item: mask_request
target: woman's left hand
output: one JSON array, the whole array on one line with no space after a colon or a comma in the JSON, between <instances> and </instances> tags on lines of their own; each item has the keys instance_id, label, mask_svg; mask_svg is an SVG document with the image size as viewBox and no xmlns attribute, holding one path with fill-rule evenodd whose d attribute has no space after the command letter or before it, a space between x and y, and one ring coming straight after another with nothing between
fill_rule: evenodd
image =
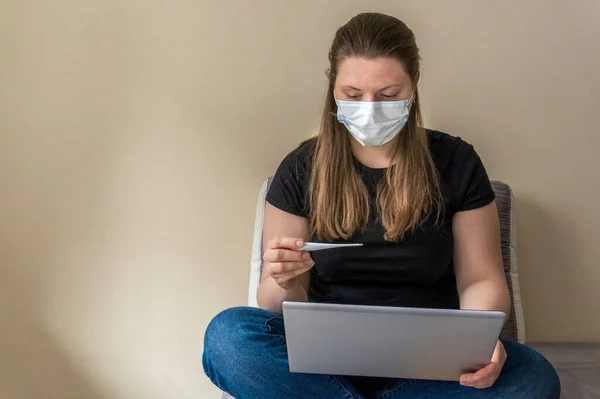
<instances>
[{"instance_id":1,"label":"woman's left hand","mask_svg":"<svg viewBox=\"0 0 600 399\"><path fill-rule=\"evenodd\" d=\"M507 354L503 345L500 340L498 340L490 363L483 368L474 373L463 374L460 378L460 385L478 388L488 388L492 386L499 376L507 357Z\"/></svg>"}]
</instances>

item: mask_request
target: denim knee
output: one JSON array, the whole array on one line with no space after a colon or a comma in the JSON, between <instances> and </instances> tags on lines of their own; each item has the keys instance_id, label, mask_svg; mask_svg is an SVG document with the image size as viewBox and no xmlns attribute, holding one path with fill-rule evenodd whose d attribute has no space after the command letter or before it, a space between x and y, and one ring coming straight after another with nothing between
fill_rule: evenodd
<instances>
[{"instance_id":1,"label":"denim knee","mask_svg":"<svg viewBox=\"0 0 600 399\"><path fill-rule=\"evenodd\" d=\"M526 398L552 399L556 399L560 398L561 386L557 372L547 359L543 355L528 347L517 343L506 342L504 343L508 353L507 363L509 370L507 370L510 375L509 380L511 384L516 384L513 388Z\"/></svg>"},{"instance_id":2,"label":"denim knee","mask_svg":"<svg viewBox=\"0 0 600 399\"><path fill-rule=\"evenodd\" d=\"M211 320L206 330L204 340L204 350L202 360L205 373L215 384L219 374L221 376L234 373L247 367L251 367L256 361L258 354L254 352L260 348L252 344L264 333L266 320L271 316L270 312L261 309L249 307L234 307L222 311Z\"/></svg>"},{"instance_id":3,"label":"denim knee","mask_svg":"<svg viewBox=\"0 0 600 399\"><path fill-rule=\"evenodd\" d=\"M533 350L532 349L534 359L532 363L533 371L537 378L538 390L540 394L539 398L557 399L560 397L561 391L561 385L559 377L555 369L545 357L539 353Z\"/></svg>"},{"instance_id":4,"label":"denim knee","mask_svg":"<svg viewBox=\"0 0 600 399\"><path fill-rule=\"evenodd\" d=\"M203 366L206 373L208 374L210 365L217 365L221 367L234 355L235 351L233 349L239 346L239 341L243 339L243 332L240 326L240 321L244 316L246 312L245 308L241 307L235 307L224 310L215 316L209 324L205 332L204 341Z\"/></svg>"}]
</instances>

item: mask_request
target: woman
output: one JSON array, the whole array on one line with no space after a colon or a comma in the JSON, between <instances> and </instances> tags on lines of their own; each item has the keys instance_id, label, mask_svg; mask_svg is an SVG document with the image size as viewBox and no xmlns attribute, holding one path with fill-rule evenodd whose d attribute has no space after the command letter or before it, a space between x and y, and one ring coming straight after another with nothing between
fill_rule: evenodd
<instances>
[{"instance_id":1,"label":"woman","mask_svg":"<svg viewBox=\"0 0 600 399\"><path fill-rule=\"evenodd\" d=\"M400 20L386 15L369 13L357 15L337 31L330 52L329 85L319 134L289 154L280 165L267 196L264 225L264 267L258 291L259 309L243 307L225 310L212 320L205 335L204 370L215 384L238 399L351 398L559 398L560 384L555 371L542 355L525 346L511 342L498 341L490 364L475 373L464 375L456 382L316 375L289 372L281 306L284 300L439 308L453 308L510 311L510 300L501 260L499 230L494 194L482 163L472 146L456 137L422 128L418 87L420 60L413 32ZM305 240L332 242L361 242L375 244L368 247L316 252L311 255L299 251Z\"/></svg>"}]
</instances>

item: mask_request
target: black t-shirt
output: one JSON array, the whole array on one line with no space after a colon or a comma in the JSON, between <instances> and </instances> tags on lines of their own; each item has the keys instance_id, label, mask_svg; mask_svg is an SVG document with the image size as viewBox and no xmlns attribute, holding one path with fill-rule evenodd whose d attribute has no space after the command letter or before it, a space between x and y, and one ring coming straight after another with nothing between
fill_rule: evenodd
<instances>
[{"instance_id":1,"label":"black t-shirt","mask_svg":"<svg viewBox=\"0 0 600 399\"><path fill-rule=\"evenodd\" d=\"M459 304L453 262L453 248L452 219L455 213L482 207L492 202L495 196L483 164L472 146L461 139L441 132L428 130L429 147L440 178L445 207L443 220L436 222L433 217L428 218L421 227L398 242L384 241L384 230L378 218L374 218L364 229L348 240L340 240L335 242L361 242L366 246L318 251L311 253L316 265L311 269L308 297L310 302L438 308L458 308ZM266 198L269 203L285 212L304 217L308 216L307 194L310 175L310 159L315 143L314 139L304 143L285 157L276 172ZM356 166L361 173L370 195L371 204L374 204L377 183L384 177L385 169L375 169L364 166L356 160ZM318 241L314 236L310 241Z\"/></svg>"}]
</instances>

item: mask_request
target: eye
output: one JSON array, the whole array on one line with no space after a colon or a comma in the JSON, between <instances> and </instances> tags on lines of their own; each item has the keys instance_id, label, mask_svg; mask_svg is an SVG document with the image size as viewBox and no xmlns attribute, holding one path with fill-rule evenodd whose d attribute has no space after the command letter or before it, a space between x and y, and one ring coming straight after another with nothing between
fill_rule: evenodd
<instances>
[{"instance_id":1,"label":"eye","mask_svg":"<svg viewBox=\"0 0 600 399\"><path fill-rule=\"evenodd\" d=\"M397 96L398 94L387 95L385 94L381 94L380 93L381 97L386 98L393 98Z\"/></svg>"},{"instance_id":2,"label":"eye","mask_svg":"<svg viewBox=\"0 0 600 399\"><path fill-rule=\"evenodd\" d=\"M361 97L361 95L359 94L354 95L346 94L348 98L353 99L357 99Z\"/></svg>"}]
</instances>

